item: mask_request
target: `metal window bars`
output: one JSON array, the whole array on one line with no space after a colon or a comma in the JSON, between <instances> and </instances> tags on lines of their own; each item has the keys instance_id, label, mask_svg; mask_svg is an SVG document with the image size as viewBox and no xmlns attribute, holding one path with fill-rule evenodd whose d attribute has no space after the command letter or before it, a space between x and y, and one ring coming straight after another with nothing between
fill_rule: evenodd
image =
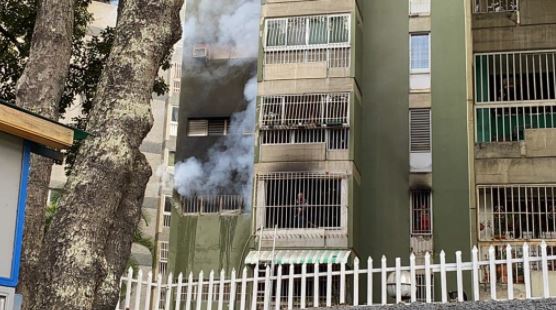
<instances>
[{"instance_id":1,"label":"metal window bars","mask_svg":"<svg viewBox=\"0 0 556 310\"><path fill-rule=\"evenodd\" d=\"M513 104L504 106L496 105L491 105L485 106L481 105L476 107L476 143L507 142L525 141L525 129L556 128L556 104L543 104L539 105L525 104Z\"/></svg>"},{"instance_id":2,"label":"metal window bars","mask_svg":"<svg viewBox=\"0 0 556 310\"><path fill-rule=\"evenodd\" d=\"M525 101L533 101L556 100L556 51L552 50L546 50L544 51L510 52L475 54L475 95L477 104L490 103L507 103Z\"/></svg>"},{"instance_id":3,"label":"metal window bars","mask_svg":"<svg viewBox=\"0 0 556 310\"><path fill-rule=\"evenodd\" d=\"M342 203L342 181L345 175L301 173L277 173L266 175L258 175L256 179L264 181L264 205L257 207L263 209L264 213L262 225L264 229L305 229L318 228L337 229L342 228L342 211L345 207Z\"/></svg>"},{"instance_id":4,"label":"metal window bars","mask_svg":"<svg viewBox=\"0 0 556 310\"><path fill-rule=\"evenodd\" d=\"M430 291L431 291L433 301L434 299L434 276L430 274L430 281L428 285L427 285L426 276L422 271L416 274L416 296L417 302L421 302L422 303L426 302L426 296L427 286L428 286Z\"/></svg>"},{"instance_id":5,"label":"metal window bars","mask_svg":"<svg viewBox=\"0 0 556 310\"><path fill-rule=\"evenodd\" d=\"M487 186L478 186L477 191L479 240L484 241L509 240L556 239L556 185L491 185Z\"/></svg>"},{"instance_id":6,"label":"metal window bars","mask_svg":"<svg viewBox=\"0 0 556 310\"><path fill-rule=\"evenodd\" d=\"M275 96L267 96L262 98L262 105L260 119L260 126L263 128L286 128L309 127L332 126L349 126L349 107L350 97L349 93L338 93L336 94L317 94L297 95Z\"/></svg>"},{"instance_id":7,"label":"metal window bars","mask_svg":"<svg viewBox=\"0 0 556 310\"><path fill-rule=\"evenodd\" d=\"M199 195L197 196L181 197L181 202L182 212L187 215L190 214L211 214L218 213L223 214L240 212L244 206L244 201L243 196L239 195Z\"/></svg>"},{"instance_id":8,"label":"metal window bars","mask_svg":"<svg viewBox=\"0 0 556 310\"><path fill-rule=\"evenodd\" d=\"M416 190L412 190L410 194L411 210L411 236L428 236L432 235L432 229L433 225L432 220L432 208L431 189L420 189Z\"/></svg>"},{"instance_id":9,"label":"metal window bars","mask_svg":"<svg viewBox=\"0 0 556 310\"><path fill-rule=\"evenodd\" d=\"M349 67L351 56L350 40L351 36L351 18L349 14L343 14L341 15L330 15L308 16L272 19L266 20L265 33L265 44L264 48L265 54L264 64L281 64L327 62L328 68Z\"/></svg>"},{"instance_id":10,"label":"metal window bars","mask_svg":"<svg viewBox=\"0 0 556 310\"><path fill-rule=\"evenodd\" d=\"M303 129L281 130L262 130L260 133L260 141L262 145L277 144L304 144L325 143L328 150L346 150L349 146L349 128L342 128L338 129L330 128L320 128L318 129Z\"/></svg>"},{"instance_id":11,"label":"metal window bars","mask_svg":"<svg viewBox=\"0 0 556 310\"><path fill-rule=\"evenodd\" d=\"M519 0L474 0L474 14L492 13L496 13L513 12L519 11Z\"/></svg>"},{"instance_id":12,"label":"metal window bars","mask_svg":"<svg viewBox=\"0 0 556 310\"><path fill-rule=\"evenodd\" d=\"M159 261L162 262L168 262L169 246L169 242L165 241L162 241L158 243L160 247L159 250Z\"/></svg>"}]
</instances>

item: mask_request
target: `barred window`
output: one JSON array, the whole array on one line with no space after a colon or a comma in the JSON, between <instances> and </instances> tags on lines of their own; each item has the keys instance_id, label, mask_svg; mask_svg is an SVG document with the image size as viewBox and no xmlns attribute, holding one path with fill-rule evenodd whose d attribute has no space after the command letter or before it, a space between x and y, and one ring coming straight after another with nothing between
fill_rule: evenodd
<instances>
[{"instance_id":1,"label":"barred window","mask_svg":"<svg viewBox=\"0 0 556 310\"><path fill-rule=\"evenodd\" d=\"M431 152L431 109L411 109L410 112L410 152Z\"/></svg>"}]
</instances>

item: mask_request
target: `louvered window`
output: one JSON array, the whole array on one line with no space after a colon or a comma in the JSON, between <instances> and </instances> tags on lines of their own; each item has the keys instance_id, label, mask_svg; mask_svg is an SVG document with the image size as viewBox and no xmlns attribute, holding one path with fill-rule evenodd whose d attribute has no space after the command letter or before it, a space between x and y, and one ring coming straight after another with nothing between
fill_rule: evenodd
<instances>
[{"instance_id":1,"label":"louvered window","mask_svg":"<svg viewBox=\"0 0 556 310\"><path fill-rule=\"evenodd\" d=\"M431 113L430 109L414 109L410 111L410 152L431 152Z\"/></svg>"},{"instance_id":2,"label":"louvered window","mask_svg":"<svg viewBox=\"0 0 556 310\"><path fill-rule=\"evenodd\" d=\"M187 135L190 137L215 136L222 136L228 134L229 119L190 119L188 122L187 131Z\"/></svg>"}]
</instances>

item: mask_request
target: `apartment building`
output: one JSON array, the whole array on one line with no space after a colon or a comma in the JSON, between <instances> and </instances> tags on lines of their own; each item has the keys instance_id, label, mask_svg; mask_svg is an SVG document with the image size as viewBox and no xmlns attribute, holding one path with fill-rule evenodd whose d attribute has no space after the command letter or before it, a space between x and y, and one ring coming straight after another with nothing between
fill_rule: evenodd
<instances>
[{"instance_id":1,"label":"apartment building","mask_svg":"<svg viewBox=\"0 0 556 310\"><path fill-rule=\"evenodd\" d=\"M176 145L179 99L181 80L182 43L178 42L174 47L170 69L160 73L170 88L164 96L154 96L151 102L152 111L154 119L153 127L141 145L141 150L145 155L151 166L153 174L147 185L143 206L143 219L139 225L144 237L150 239L155 246L154 254L148 249L138 244L132 245L132 263L144 271L163 272L167 269L167 244L169 237L170 215L171 208L169 204L170 200L165 198L172 195L173 186L172 170ZM117 4L110 1L92 1L88 9L94 18L87 28L88 36L97 35L108 26L112 27L116 26L117 10ZM66 181L64 165L54 165L50 183L49 203L55 202ZM73 117L81 115L81 108L79 104L74 104L66 113L63 121L71 121ZM183 17L185 10L185 5L181 13Z\"/></svg>"}]
</instances>

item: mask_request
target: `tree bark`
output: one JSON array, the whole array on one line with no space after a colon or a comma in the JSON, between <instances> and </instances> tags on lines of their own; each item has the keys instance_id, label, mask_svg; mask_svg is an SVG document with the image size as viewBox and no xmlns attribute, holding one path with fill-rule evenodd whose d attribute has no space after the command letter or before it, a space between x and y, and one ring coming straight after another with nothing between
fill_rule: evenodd
<instances>
[{"instance_id":1,"label":"tree bark","mask_svg":"<svg viewBox=\"0 0 556 310\"><path fill-rule=\"evenodd\" d=\"M72 52L73 16L73 0L42 0L36 19L31 44L30 54L25 68L16 86L16 105L51 119L59 120L58 105L63 93L64 85L68 72ZM27 198L23 247L21 260L20 279L17 289L23 296L25 301L31 296L30 291L32 284L37 280L36 273L45 227L45 214L52 164L52 160L32 154ZM23 303L25 308L28 303Z\"/></svg>"},{"instance_id":2,"label":"tree bark","mask_svg":"<svg viewBox=\"0 0 556 310\"><path fill-rule=\"evenodd\" d=\"M31 302L31 309L90 309L111 302L114 308L117 301L107 293L117 291L117 284L122 272L122 262L128 261L131 244L128 240L137 225L137 214L151 169L139 151L140 144L153 125L150 103L153 84L164 55L181 36L179 12L184 0L119 0L119 13L114 44L102 74L88 122L87 129L91 134L83 143L77 155L74 167L69 177L62 195L59 209L45 237L40 259L41 273L34 289L34 296Z\"/></svg>"}]
</instances>

